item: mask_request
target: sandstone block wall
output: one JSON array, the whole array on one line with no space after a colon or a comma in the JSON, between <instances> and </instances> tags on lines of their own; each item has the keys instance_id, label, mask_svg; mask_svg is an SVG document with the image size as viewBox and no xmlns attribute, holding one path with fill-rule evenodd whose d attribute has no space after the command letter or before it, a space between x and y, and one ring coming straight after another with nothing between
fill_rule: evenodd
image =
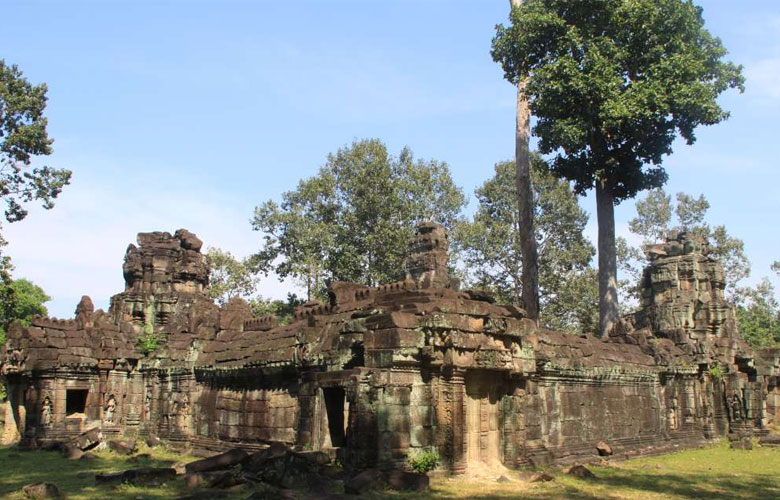
<instances>
[{"instance_id":1,"label":"sandstone block wall","mask_svg":"<svg viewBox=\"0 0 780 500\"><path fill-rule=\"evenodd\" d=\"M572 462L597 456L597 443L605 440L617 453L629 455L697 444L735 432L765 432L768 423L780 420L780 351L753 352L740 338L730 305L724 300L722 270L703 244L682 234L648 249L650 264L644 275L643 309L625 321L624 329L607 339L542 330L517 306L495 304L489 293L462 289L447 274L447 237L442 227L424 223L409 246L405 280L376 287L337 282L330 285L328 303L309 303L297 309L289 325L273 317L256 318L240 298L218 308L207 296L208 274L198 238L184 229L174 233L142 233L125 253L125 290L112 298L109 312L96 311L86 296L78 306L73 320L36 319L30 328L13 327L0 359L0 371L11 389L6 427L21 436L26 446L38 446L99 426L108 434L157 435L175 445L206 453L237 446L256 450L277 441L305 450L323 450L350 467L405 467L408 455L432 448L442 457L442 469L458 474L472 468Z\"/></svg>"}]
</instances>

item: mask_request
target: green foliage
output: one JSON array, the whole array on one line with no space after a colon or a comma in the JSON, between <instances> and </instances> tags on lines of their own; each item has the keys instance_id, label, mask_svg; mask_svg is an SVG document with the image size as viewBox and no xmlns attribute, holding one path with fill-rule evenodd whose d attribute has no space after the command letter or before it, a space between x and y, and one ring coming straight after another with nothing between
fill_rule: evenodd
<instances>
[{"instance_id":1,"label":"green foliage","mask_svg":"<svg viewBox=\"0 0 780 500\"><path fill-rule=\"evenodd\" d=\"M780 345L780 307L776 298L774 288L769 279L765 278L753 287L744 287L739 289L736 295L738 303L737 312L738 327L742 336L748 344L755 348L775 347Z\"/></svg>"},{"instance_id":2,"label":"green foliage","mask_svg":"<svg viewBox=\"0 0 780 500\"><path fill-rule=\"evenodd\" d=\"M437 451L433 448L427 448L427 449L408 455L407 460L411 468L416 472L421 474L425 474L430 471L435 469L439 465L440 457Z\"/></svg>"},{"instance_id":3,"label":"green foliage","mask_svg":"<svg viewBox=\"0 0 780 500\"><path fill-rule=\"evenodd\" d=\"M711 376L716 380L721 380L725 374L725 368L721 365L716 363L709 366L708 371Z\"/></svg>"},{"instance_id":4,"label":"green foliage","mask_svg":"<svg viewBox=\"0 0 780 500\"><path fill-rule=\"evenodd\" d=\"M5 343L7 331L12 322L18 322L28 327L33 316L40 315L47 315L47 309L43 304L51 299L43 289L26 279L13 280L10 273L13 269L9 259L3 259L0 271L0 347ZM6 399L6 392L4 385L0 382L0 400Z\"/></svg>"},{"instance_id":5,"label":"green foliage","mask_svg":"<svg viewBox=\"0 0 780 500\"><path fill-rule=\"evenodd\" d=\"M595 273L588 265L595 251L592 245L582 234L589 217L579 206L576 197L567 182L556 179L544 169L542 160L534 154L531 164L535 226L538 248L541 321L547 327L578 332L595 330L597 321L597 281ZM496 165L494 176L475 191L479 204L472 221L464 221L458 224L455 234L466 272L466 285L492 291L500 301L507 303L519 303L521 296L522 255L518 215L518 202L515 179L515 166L513 162L503 162Z\"/></svg>"},{"instance_id":6,"label":"green foliage","mask_svg":"<svg viewBox=\"0 0 780 500\"><path fill-rule=\"evenodd\" d=\"M744 244L742 240L731 236L723 225L713 227L705 220L710 205L703 194L696 197L680 192L675 195L676 202L672 202L671 196L659 188L648 192L645 197L637 200L636 204L637 216L629 221L629 230L642 238L642 244L652 244L663 240L664 235L677 231L685 231L709 240L711 255L719 259L724 268L727 296L733 299L737 291L739 282L750 274L750 264L744 252ZM625 239L618 238L618 255L621 269L630 278L622 284L624 292L629 297L638 298L638 286L641 275L641 268L645 259L640 247L631 247Z\"/></svg>"},{"instance_id":7,"label":"green foliage","mask_svg":"<svg viewBox=\"0 0 780 500\"><path fill-rule=\"evenodd\" d=\"M236 259L231 253L211 246L206 253L206 261L211 271L210 276L210 286L208 292L209 297L213 298L221 305L227 303L233 296L246 297L251 295L255 292L258 280L247 259L241 260Z\"/></svg>"},{"instance_id":8,"label":"green foliage","mask_svg":"<svg viewBox=\"0 0 780 500\"><path fill-rule=\"evenodd\" d=\"M419 221L432 220L451 228L465 202L463 192L453 183L447 164L432 160L415 160L410 150L405 147L397 157L390 155L381 140L359 140L327 157L327 161L316 176L300 181L296 190L283 193L281 204L269 200L255 209L253 229L264 233L264 246L252 259L255 269L265 272L274 271L282 278L290 276L300 280L307 290L307 298L323 298L326 283L337 280L357 282L374 285L399 279L407 243Z\"/></svg>"},{"instance_id":9,"label":"green foliage","mask_svg":"<svg viewBox=\"0 0 780 500\"><path fill-rule=\"evenodd\" d=\"M52 208L55 199L65 185L69 184L71 172L67 170L59 170L46 166L30 168L34 156L51 154L53 140L49 138L46 130L47 120L43 115L47 99L46 95L47 89L45 84L34 86L29 83L15 65L8 65L0 58L0 194L6 203L5 219L10 222L22 220L27 214L21 203L40 200L46 209Z\"/></svg>"},{"instance_id":10,"label":"green foliage","mask_svg":"<svg viewBox=\"0 0 780 500\"><path fill-rule=\"evenodd\" d=\"M715 124L729 116L717 103L717 97L728 88L742 88L741 67L722 60L726 53L720 41L706 30L700 9L688 0L527 0L511 11L511 27L498 26L492 49L493 60L501 63L507 79L516 84L523 81L531 112L537 119L532 131L539 138L538 147L542 154L549 155L549 168L556 176L572 181L575 192L581 194L595 187L599 225L599 274L600 334L607 334L617 321L618 311L614 205L644 190L662 186L668 177L661 163L664 156L671 154L673 141L679 134L689 145L695 141L694 131L697 126Z\"/></svg>"},{"instance_id":11,"label":"green foliage","mask_svg":"<svg viewBox=\"0 0 780 500\"><path fill-rule=\"evenodd\" d=\"M140 350L146 355L147 355L156 350L159 346L160 338L155 330L156 320L156 303L154 295L150 295L144 310L144 318L143 335L139 338L138 342Z\"/></svg>"},{"instance_id":12,"label":"green foliage","mask_svg":"<svg viewBox=\"0 0 780 500\"><path fill-rule=\"evenodd\" d=\"M663 156L671 153L672 144L678 133L690 144L695 141L694 129L699 125L715 124L729 116L716 101L718 95L730 88L742 88L741 67L722 60L727 53L720 40L706 31L700 8L685 0L528 0L511 12L512 26L498 26L492 49L493 58L502 65L507 79L515 84L526 77L531 111L538 120L533 130L539 138L539 151L551 155L550 168L559 176L573 181L576 193L582 193L594 187L597 180L604 183L617 202L634 196L641 190L662 186L667 176L661 165Z\"/></svg>"},{"instance_id":13,"label":"green foliage","mask_svg":"<svg viewBox=\"0 0 780 500\"><path fill-rule=\"evenodd\" d=\"M0 279L0 346L5 342L6 334L8 328L12 322L17 321L23 325L28 326L32 317L47 314L47 309L43 304L51 299L43 289L26 279L19 279L15 280L9 279Z\"/></svg>"},{"instance_id":14,"label":"green foliage","mask_svg":"<svg viewBox=\"0 0 780 500\"><path fill-rule=\"evenodd\" d=\"M249 301L250 307L254 316L259 317L272 315L276 316L282 325L290 323L293 317L295 308L306 302L293 293L288 293L286 300L277 300L265 299L261 297L257 297L253 298Z\"/></svg>"}]
</instances>

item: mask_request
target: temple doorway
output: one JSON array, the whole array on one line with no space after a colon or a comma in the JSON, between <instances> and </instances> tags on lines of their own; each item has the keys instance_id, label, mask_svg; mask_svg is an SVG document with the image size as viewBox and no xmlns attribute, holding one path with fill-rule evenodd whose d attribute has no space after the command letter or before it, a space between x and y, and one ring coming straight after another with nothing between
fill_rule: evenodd
<instances>
[{"instance_id":1,"label":"temple doorway","mask_svg":"<svg viewBox=\"0 0 780 500\"><path fill-rule=\"evenodd\" d=\"M500 398L499 389L495 380L495 374L479 373L467 373L466 380L466 441L467 461L469 468L482 465L492 466L501 465L501 439L499 421L499 402Z\"/></svg>"},{"instance_id":2,"label":"temple doorway","mask_svg":"<svg viewBox=\"0 0 780 500\"><path fill-rule=\"evenodd\" d=\"M348 422L349 404L346 400L346 396L344 388L340 387L324 387L322 391L325 410L323 413L323 448L338 448L346 446L346 433Z\"/></svg>"}]
</instances>

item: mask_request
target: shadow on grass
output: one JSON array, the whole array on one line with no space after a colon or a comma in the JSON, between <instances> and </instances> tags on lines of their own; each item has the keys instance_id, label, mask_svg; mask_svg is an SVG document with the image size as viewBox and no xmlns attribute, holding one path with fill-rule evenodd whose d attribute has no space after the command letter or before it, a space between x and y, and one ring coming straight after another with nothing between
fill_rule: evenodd
<instances>
[{"instance_id":1,"label":"shadow on grass","mask_svg":"<svg viewBox=\"0 0 780 500\"><path fill-rule=\"evenodd\" d=\"M780 483L778 476L765 474L711 474L703 473L699 475L687 474L668 474L650 473L634 470L625 470L618 474L604 475L595 481L612 489L634 490L639 495L649 493L672 495L684 499L702 499L713 500L718 499L741 500L764 500L780 498Z\"/></svg>"},{"instance_id":2,"label":"shadow on grass","mask_svg":"<svg viewBox=\"0 0 780 500\"><path fill-rule=\"evenodd\" d=\"M123 485L117 488L110 486L96 485L94 475L100 473L117 472L131 468L142 467L170 467L174 462L170 460L140 459L131 463L127 458L101 454L92 459L74 461L66 460L59 451L26 451L13 447L0 448L0 498L25 498L20 491L27 484L42 482L48 482L54 484L70 498L110 498L120 500L140 497L151 500L159 500L175 498L184 487L184 484L161 488L159 492L149 488L134 488Z\"/></svg>"},{"instance_id":3,"label":"shadow on grass","mask_svg":"<svg viewBox=\"0 0 780 500\"><path fill-rule=\"evenodd\" d=\"M371 500L388 499L431 500L509 500L590 500L661 499L672 498L679 500L759 500L780 499L780 482L777 475L744 473L738 474L726 474L659 473L628 469L614 470L598 468L596 480L578 480L558 474L555 482L533 487L527 483L511 482L497 490L492 481L486 480L484 492L474 491L480 488L472 486L463 491L458 491L457 486L442 484L436 485L430 493L413 495L387 492L372 496Z\"/></svg>"}]
</instances>

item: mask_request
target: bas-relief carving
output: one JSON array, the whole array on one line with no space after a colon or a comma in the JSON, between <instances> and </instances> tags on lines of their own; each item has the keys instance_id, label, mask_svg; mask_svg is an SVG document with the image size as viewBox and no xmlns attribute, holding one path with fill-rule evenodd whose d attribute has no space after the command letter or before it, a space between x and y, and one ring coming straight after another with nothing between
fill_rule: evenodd
<instances>
[{"instance_id":1,"label":"bas-relief carving","mask_svg":"<svg viewBox=\"0 0 780 500\"><path fill-rule=\"evenodd\" d=\"M115 415L117 403L115 398L113 394L109 396L109 397L105 405L104 410L104 415L103 422L108 425L115 425Z\"/></svg>"}]
</instances>

